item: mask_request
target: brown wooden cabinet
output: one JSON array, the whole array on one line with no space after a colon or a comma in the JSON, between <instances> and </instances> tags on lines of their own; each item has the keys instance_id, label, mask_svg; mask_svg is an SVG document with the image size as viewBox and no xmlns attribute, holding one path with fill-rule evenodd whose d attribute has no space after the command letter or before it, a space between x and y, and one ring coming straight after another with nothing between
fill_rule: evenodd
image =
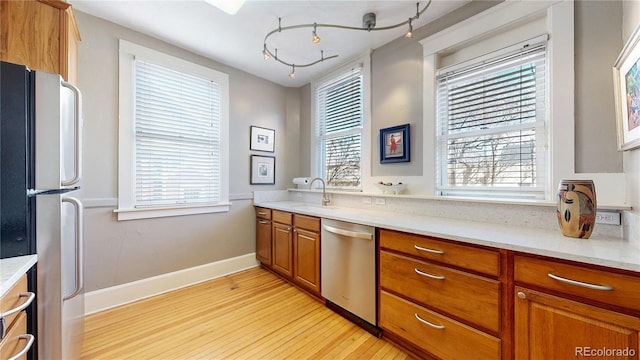
<instances>
[{"instance_id":1,"label":"brown wooden cabinet","mask_svg":"<svg viewBox=\"0 0 640 360\"><path fill-rule=\"evenodd\" d=\"M379 325L387 337L410 345L418 352L444 359L500 359L502 355L501 292L502 285L498 278L500 266L500 255L498 251L459 244L432 238L379 229L380 282ZM477 272L494 275L494 278L482 275Z\"/></svg>"},{"instance_id":2,"label":"brown wooden cabinet","mask_svg":"<svg viewBox=\"0 0 640 360\"><path fill-rule=\"evenodd\" d=\"M66 80L72 83L77 83L77 70L78 44L80 36L71 5L63 1L53 0L23 1L14 1L0 0L0 60L20 64L26 65L31 69L60 74Z\"/></svg>"},{"instance_id":3,"label":"brown wooden cabinet","mask_svg":"<svg viewBox=\"0 0 640 360\"><path fill-rule=\"evenodd\" d=\"M638 359L638 346L640 339L640 318L630 316L616 312L521 287L516 287L515 320L516 324L515 341L515 349L516 359L579 359L591 357L613 359ZM628 356L615 356L618 354Z\"/></svg>"},{"instance_id":4,"label":"brown wooden cabinet","mask_svg":"<svg viewBox=\"0 0 640 360\"><path fill-rule=\"evenodd\" d=\"M256 259L266 266L271 267L272 263L272 233L271 214L271 210L266 208L256 207Z\"/></svg>"},{"instance_id":5,"label":"brown wooden cabinet","mask_svg":"<svg viewBox=\"0 0 640 360\"><path fill-rule=\"evenodd\" d=\"M8 359L25 350L25 354L18 358L21 360L27 359L26 349L33 344L29 339L33 337L27 334L27 316L25 310L17 311L29 305L34 297L27 291L28 287L27 275L23 275L13 287L4 295L0 299L0 313L13 313L4 318L6 332L3 336L0 342L0 359Z\"/></svg>"},{"instance_id":6,"label":"brown wooden cabinet","mask_svg":"<svg viewBox=\"0 0 640 360\"><path fill-rule=\"evenodd\" d=\"M294 234L293 238L294 242L294 270L293 274L295 282L306 289L319 295L320 292L320 219L304 215L294 214Z\"/></svg>"},{"instance_id":7,"label":"brown wooden cabinet","mask_svg":"<svg viewBox=\"0 0 640 360\"><path fill-rule=\"evenodd\" d=\"M256 258L265 266L271 269L302 288L315 295L320 297L320 218L260 207L256 207Z\"/></svg>"},{"instance_id":8,"label":"brown wooden cabinet","mask_svg":"<svg viewBox=\"0 0 640 360\"><path fill-rule=\"evenodd\" d=\"M613 272L604 269L588 267L580 264L560 262L552 259L523 256L515 256L514 262L515 292L515 351L516 359L578 359L590 357L617 359L638 359L640 339L640 277Z\"/></svg>"}]
</instances>

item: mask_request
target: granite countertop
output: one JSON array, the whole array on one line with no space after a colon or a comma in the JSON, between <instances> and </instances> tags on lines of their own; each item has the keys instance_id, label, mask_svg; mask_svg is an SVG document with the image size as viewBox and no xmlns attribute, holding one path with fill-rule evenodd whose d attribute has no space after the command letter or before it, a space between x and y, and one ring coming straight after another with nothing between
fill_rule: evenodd
<instances>
[{"instance_id":1,"label":"granite countertop","mask_svg":"<svg viewBox=\"0 0 640 360\"><path fill-rule=\"evenodd\" d=\"M356 223L400 231L460 241L465 243L474 244L563 259L633 271L640 272L640 247L622 240L593 235L590 239L577 239L563 236L558 228L557 231L471 221L438 217L396 213L383 211L332 206L323 206L294 201L268 201L266 202L256 202L254 205L279 210Z\"/></svg>"},{"instance_id":2,"label":"granite countertop","mask_svg":"<svg viewBox=\"0 0 640 360\"><path fill-rule=\"evenodd\" d=\"M15 285L22 275L24 275L37 261L37 255L28 255L2 259L0 259L0 296L2 296Z\"/></svg>"}]
</instances>

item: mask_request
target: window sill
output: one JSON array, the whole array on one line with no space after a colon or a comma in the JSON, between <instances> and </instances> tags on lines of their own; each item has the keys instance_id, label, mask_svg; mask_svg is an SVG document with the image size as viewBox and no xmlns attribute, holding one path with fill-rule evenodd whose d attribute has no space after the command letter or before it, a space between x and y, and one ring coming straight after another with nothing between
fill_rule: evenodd
<instances>
[{"instance_id":1,"label":"window sill","mask_svg":"<svg viewBox=\"0 0 640 360\"><path fill-rule=\"evenodd\" d=\"M518 200L512 199L481 198L473 197L449 196L441 196L421 194L400 194L396 195L387 193L354 191L339 191L326 189L326 193L331 194L339 194L352 196L386 198L403 198L408 199L453 202L480 203L484 203L506 205L518 205L548 207L557 207L556 201L542 200L530 200L522 199ZM619 211L632 210L631 206L627 204L599 204L597 209L602 210ZM322 189L303 189L289 188L288 192L322 192Z\"/></svg>"},{"instance_id":2,"label":"window sill","mask_svg":"<svg viewBox=\"0 0 640 360\"><path fill-rule=\"evenodd\" d=\"M119 221L153 218L179 216L211 213L226 212L230 210L231 203L227 202L222 203L207 205L188 206L176 207L150 208L119 208L114 210L117 215Z\"/></svg>"}]
</instances>

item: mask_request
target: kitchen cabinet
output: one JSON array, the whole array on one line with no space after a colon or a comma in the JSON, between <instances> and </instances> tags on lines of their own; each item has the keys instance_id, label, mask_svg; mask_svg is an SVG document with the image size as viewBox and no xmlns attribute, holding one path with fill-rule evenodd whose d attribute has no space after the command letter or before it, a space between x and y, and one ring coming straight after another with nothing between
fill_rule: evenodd
<instances>
[{"instance_id":1,"label":"kitchen cabinet","mask_svg":"<svg viewBox=\"0 0 640 360\"><path fill-rule=\"evenodd\" d=\"M272 257L273 255L272 269L289 279L293 278L293 243L292 214L290 213L276 210L272 210Z\"/></svg>"},{"instance_id":2,"label":"kitchen cabinet","mask_svg":"<svg viewBox=\"0 0 640 360\"><path fill-rule=\"evenodd\" d=\"M0 5L0 60L20 64L26 65L31 69L60 74L65 80L77 84L77 68L78 44L80 37L72 6L64 1L54 0L22 1L15 1L1 0Z\"/></svg>"},{"instance_id":3,"label":"kitchen cabinet","mask_svg":"<svg viewBox=\"0 0 640 360\"><path fill-rule=\"evenodd\" d=\"M262 264L315 296L320 296L320 218L299 214L260 207L256 207L256 257Z\"/></svg>"},{"instance_id":4,"label":"kitchen cabinet","mask_svg":"<svg viewBox=\"0 0 640 360\"><path fill-rule=\"evenodd\" d=\"M294 266L293 276L296 283L319 296L320 292L320 219L315 217L293 214L294 224L294 233L293 237L294 245L294 256L293 260Z\"/></svg>"},{"instance_id":5,"label":"kitchen cabinet","mask_svg":"<svg viewBox=\"0 0 640 360\"><path fill-rule=\"evenodd\" d=\"M408 344L417 352L443 359L473 358L478 359L500 359L502 355L501 293L503 285L499 279L500 271L500 253L496 250L464 245L440 239L379 229L380 283L379 325L390 339Z\"/></svg>"},{"instance_id":6,"label":"kitchen cabinet","mask_svg":"<svg viewBox=\"0 0 640 360\"><path fill-rule=\"evenodd\" d=\"M580 264L560 262L550 259L516 255L514 260L515 300L515 359L565 359L591 357L604 357L614 359L638 359L640 338L640 278L631 274L618 273L599 268L586 267Z\"/></svg>"},{"instance_id":7,"label":"kitchen cabinet","mask_svg":"<svg viewBox=\"0 0 640 360\"><path fill-rule=\"evenodd\" d=\"M27 333L27 314L25 310L30 305L36 295L27 291L28 287L27 275L23 274L20 278L10 290L0 298L0 313L4 314L4 322L5 326L0 343L0 359L7 359L23 353L18 359L27 359L27 352L32 345L34 340L33 336Z\"/></svg>"},{"instance_id":8,"label":"kitchen cabinet","mask_svg":"<svg viewBox=\"0 0 640 360\"><path fill-rule=\"evenodd\" d=\"M272 235L271 210L266 208L256 207L256 259L266 266L271 267L272 263Z\"/></svg>"}]
</instances>

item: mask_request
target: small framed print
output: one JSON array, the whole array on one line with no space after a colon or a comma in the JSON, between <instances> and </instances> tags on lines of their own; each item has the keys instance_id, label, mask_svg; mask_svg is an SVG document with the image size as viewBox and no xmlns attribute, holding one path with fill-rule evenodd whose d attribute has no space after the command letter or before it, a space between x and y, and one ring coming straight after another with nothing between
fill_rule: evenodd
<instances>
[{"instance_id":1,"label":"small framed print","mask_svg":"<svg viewBox=\"0 0 640 360\"><path fill-rule=\"evenodd\" d=\"M262 151L269 152L274 152L275 138L275 130L254 126L250 126L250 150Z\"/></svg>"},{"instance_id":2,"label":"small framed print","mask_svg":"<svg viewBox=\"0 0 640 360\"><path fill-rule=\"evenodd\" d=\"M251 168L250 170L251 174L250 185L271 185L275 184L275 157L271 156L251 155Z\"/></svg>"},{"instance_id":3,"label":"small framed print","mask_svg":"<svg viewBox=\"0 0 640 360\"><path fill-rule=\"evenodd\" d=\"M613 68L614 80L614 91L616 110L616 117L618 137L618 150L630 150L640 147L640 34L640 26L635 29L618 58Z\"/></svg>"},{"instance_id":4,"label":"small framed print","mask_svg":"<svg viewBox=\"0 0 640 360\"><path fill-rule=\"evenodd\" d=\"M410 162L409 146L410 142L409 124L406 124L398 126L382 129L380 131L380 163Z\"/></svg>"}]
</instances>

